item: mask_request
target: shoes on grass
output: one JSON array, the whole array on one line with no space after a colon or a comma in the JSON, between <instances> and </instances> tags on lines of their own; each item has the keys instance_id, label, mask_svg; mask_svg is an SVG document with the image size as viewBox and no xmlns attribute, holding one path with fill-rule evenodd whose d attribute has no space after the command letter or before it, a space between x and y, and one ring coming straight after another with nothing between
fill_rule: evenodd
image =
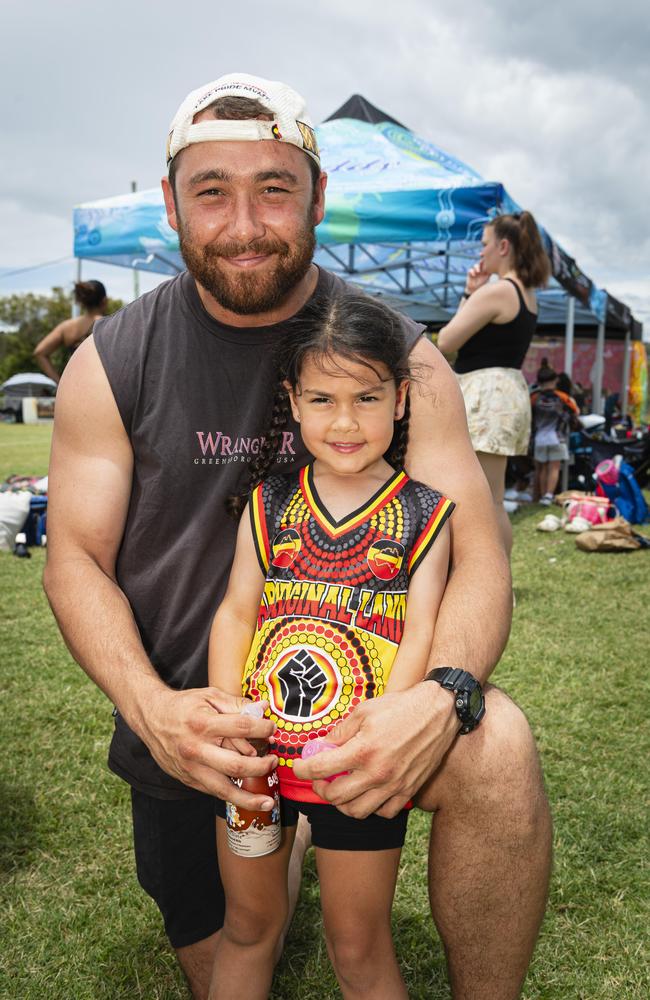
<instances>
[{"instance_id":1,"label":"shoes on grass","mask_svg":"<svg viewBox=\"0 0 650 1000\"><path fill-rule=\"evenodd\" d=\"M546 493L540 498L539 503L542 506L550 506L553 502L554 497L552 493Z\"/></svg>"},{"instance_id":2,"label":"shoes on grass","mask_svg":"<svg viewBox=\"0 0 650 1000\"><path fill-rule=\"evenodd\" d=\"M591 529L592 525L586 518L579 516L575 516L572 520L565 524L564 531L571 533L581 533Z\"/></svg>"},{"instance_id":3,"label":"shoes on grass","mask_svg":"<svg viewBox=\"0 0 650 1000\"><path fill-rule=\"evenodd\" d=\"M551 514L547 514L543 519L536 527L537 531L552 532L557 531L562 525L561 519L555 515Z\"/></svg>"}]
</instances>

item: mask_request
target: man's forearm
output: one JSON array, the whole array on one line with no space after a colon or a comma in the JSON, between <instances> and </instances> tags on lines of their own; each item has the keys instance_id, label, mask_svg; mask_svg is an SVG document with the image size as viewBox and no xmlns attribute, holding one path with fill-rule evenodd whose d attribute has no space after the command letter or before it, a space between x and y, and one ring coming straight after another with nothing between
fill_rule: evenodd
<instances>
[{"instance_id":1,"label":"man's forearm","mask_svg":"<svg viewBox=\"0 0 650 1000\"><path fill-rule=\"evenodd\" d=\"M500 658L509 636L512 613L512 587L510 570L507 557L500 546L489 546L478 548L453 566L437 618L430 658L430 668L443 665L466 669L482 682L487 680Z\"/></svg>"},{"instance_id":2,"label":"man's forearm","mask_svg":"<svg viewBox=\"0 0 650 1000\"><path fill-rule=\"evenodd\" d=\"M115 581L110 577L91 559L83 557L48 564L44 576L45 591L67 646L74 658L117 708L128 724L138 735L142 735L143 709L151 695L165 687L145 653L129 603Z\"/></svg>"}]
</instances>

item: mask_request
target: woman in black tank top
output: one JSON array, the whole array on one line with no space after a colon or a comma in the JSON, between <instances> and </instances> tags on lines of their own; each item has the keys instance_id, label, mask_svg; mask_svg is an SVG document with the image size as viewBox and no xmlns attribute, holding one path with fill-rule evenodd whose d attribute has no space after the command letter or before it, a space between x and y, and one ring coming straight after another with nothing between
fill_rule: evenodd
<instances>
[{"instance_id":1,"label":"woman in black tank top","mask_svg":"<svg viewBox=\"0 0 650 1000\"><path fill-rule=\"evenodd\" d=\"M531 419L528 388L520 369L535 330L537 319L535 289L546 284L550 275L550 263L533 216L528 211L516 214L499 216L485 226L479 263L470 269L456 315L438 334L438 347L446 354L457 352L455 368L464 398L473 446L488 481L506 549L510 552L512 541L511 526L503 505L507 456L527 453ZM500 280L489 282L494 274Z\"/></svg>"}]
</instances>

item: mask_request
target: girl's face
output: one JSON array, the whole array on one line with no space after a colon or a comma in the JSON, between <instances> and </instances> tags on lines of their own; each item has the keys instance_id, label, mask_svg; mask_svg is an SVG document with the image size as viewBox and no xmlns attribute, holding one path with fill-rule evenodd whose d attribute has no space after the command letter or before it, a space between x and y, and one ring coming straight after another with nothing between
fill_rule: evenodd
<instances>
[{"instance_id":1,"label":"girl's face","mask_svg":"<svg viewBox=\"0 0 650 1000\"><path fill-rule=\"evenodd\" d=\"M303 364L297 385L294 390L286 383L294 418L300 423L303 442L321 466L321 471L331 471L338 475L353 475L362 472L383 472L386 465L383 457L390 445L394 431L394 421L403 417L408 384L406 380L397 386L387 367L380 363L373 363L373 368L336 356L331 367L325 364L325 369L311 356Z\"/></svg>"}]
</instances>

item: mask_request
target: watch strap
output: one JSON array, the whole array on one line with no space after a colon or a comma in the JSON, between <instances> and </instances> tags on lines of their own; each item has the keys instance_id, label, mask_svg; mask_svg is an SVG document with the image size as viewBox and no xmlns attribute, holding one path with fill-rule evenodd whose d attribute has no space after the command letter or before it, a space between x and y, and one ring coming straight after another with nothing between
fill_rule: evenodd
<instances>
[{"instance_id":1,"label":"watch strap","mask_svg":"<svg viewBox=\"0 0 650 1000\"><path fill-rule=\"evenodd\" d=\"M459 668L439 667L431 670L425 677L425 681L431 680L437 682L444 688L451 691L456 695L455 704L456 713L461 724L460 734L466 734L474 730L485 715L485 703L480 683L472 674ZM480 707L476 715L471 711L468 696L478 690L480 698Z\"/></svg>"}]
</instances>

